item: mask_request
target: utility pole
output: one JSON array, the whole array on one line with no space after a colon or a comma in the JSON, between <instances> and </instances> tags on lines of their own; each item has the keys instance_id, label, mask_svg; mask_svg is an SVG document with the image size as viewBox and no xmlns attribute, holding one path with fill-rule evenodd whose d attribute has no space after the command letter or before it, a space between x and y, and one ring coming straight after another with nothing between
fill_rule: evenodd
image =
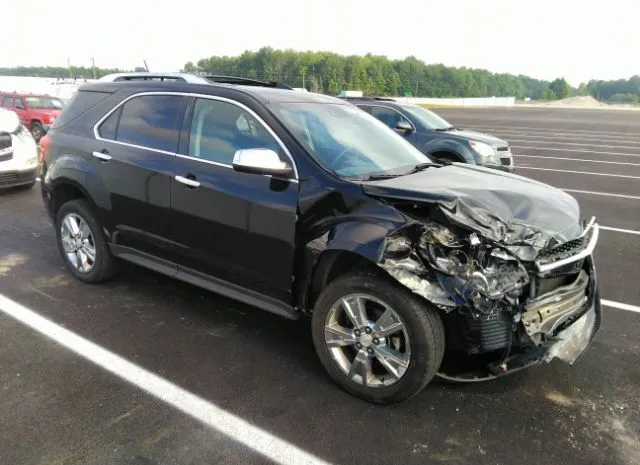
<instances>
[{"instance_id":1,"label":"utility pole","mask_svg":"<svg viewBox=\"0 0 640 465\"><path fill-rule=\"evenodd\" d=\"M149 70L146 60L143 60L144 65L147 72L149 72Z\"/></svg>"},{"instance_id":2,"label":"utility pole","mask_svg":"<svg viewBox=\"0 0 640 465\"><path fill-rule=\"evenodd\" d=\"M91 58L92 64L93 76L94 80L97 79L96 74L95 61L93 57Z\"/></svg>"},{"instance_id":3,"label":"utility pole","mask_svg":"<svg viewBox=\"0 0 640 465\"><path fill-rule=\"evenodd\" d=\"M70 58L67 59L68 65L69 75L71 79L73 79L73 75L71 67Z\"/></svg>"}]
</instances>

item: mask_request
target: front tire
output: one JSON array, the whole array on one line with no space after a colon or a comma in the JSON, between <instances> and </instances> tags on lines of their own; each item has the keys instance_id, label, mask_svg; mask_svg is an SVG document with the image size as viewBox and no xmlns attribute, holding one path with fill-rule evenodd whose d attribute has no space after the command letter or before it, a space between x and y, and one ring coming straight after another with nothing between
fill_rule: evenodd
<instances>
[{"instance_id":1,"label":"front tire","mask_svg":"<svg viewBox=\"0 0 640 465\"><path fill-rule=\"evenodd\" d=\"M399 284L375 274L349 274L332 282L321 294L315 304L312 321L312 332L315 349L323 365L333 380L347 391L370 402L387 404L406 400L418 394L434 377L442 361L445 346L444 327L437 310Z\"/></svg>"},{"instance_id":2,"label":"front tire","mask_svg":"<svg viewBox=\"0 0 640 465\"><path fill-rule=\"evenodd\" d=\"M78 279L87 283L98 283L108 280L116 273L116 262L109 249L106 238L96 218L88 201L83 199L68 201L62 205L56 214L56 236L59 250L65 264L71 273Z\"/></svg>"}]
</instances>

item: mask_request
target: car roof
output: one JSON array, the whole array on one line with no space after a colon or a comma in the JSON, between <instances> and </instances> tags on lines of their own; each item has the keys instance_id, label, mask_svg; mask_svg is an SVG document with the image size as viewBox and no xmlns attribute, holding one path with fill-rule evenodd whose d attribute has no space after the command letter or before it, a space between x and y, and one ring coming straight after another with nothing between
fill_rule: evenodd
<instances>
[{"instance_id":1,"label":"car roof","mask_svg":"<svg viewBox=\"0 0 640 465\"><path fill-rule=\"evenodd\" d=\"M129 89L134 92L170 92L189 93L209 95L216 95L216 92L222 89L230 90L249 95L264 104L279 103L327 103L347 105L348 103L338 98L309 92L298 92L293 90L258 86L221 83L191 83L180 81L139 80L135 81L102 82L98 81L84 84L77 90L82 91L94 91L113 92L123 89Z\"/></svg>"}]
</instances>

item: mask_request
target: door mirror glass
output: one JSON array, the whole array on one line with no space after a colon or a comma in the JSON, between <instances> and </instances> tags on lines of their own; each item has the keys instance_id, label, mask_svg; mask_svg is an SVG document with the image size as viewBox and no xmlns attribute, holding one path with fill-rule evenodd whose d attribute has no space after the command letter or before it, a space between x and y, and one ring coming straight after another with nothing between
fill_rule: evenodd
<instances>
[{"instance_id":1,"label":"door mirror glass","mask_svg":"<svg viewBox=\"0 0 640 465\"><path fill-rule=\"evenodd\" d=\"M236 171L248 173L288 177L292 174L292 166L286 162L282 161L276 152L270 149L262 148L253 148L251 149L242 149L236 151L233 160L233 167Z\"/></svg>"},{"instance_id":2,"label":"door mirror glass","mask_svg":"<svg viewBox=\"0 0 640 465\"><path fill-rule=\"evenodd\" d=\"M19 129L20 125L20 121L18 116L14 111L4 110L0 109L0 133L15 133Z\"/></svg>"},{"instance_id":3,"label":"door mirror glass","mask_svg":"<svg viewBox=\"0 0 640 465\"><path fill-rule=\"evenodd\" d=\"M413 128L409 122L405 120L402 120L398 121L395 127L395 129L400 131L407 132L412 132Z\"/></svg>"}]
</instances>

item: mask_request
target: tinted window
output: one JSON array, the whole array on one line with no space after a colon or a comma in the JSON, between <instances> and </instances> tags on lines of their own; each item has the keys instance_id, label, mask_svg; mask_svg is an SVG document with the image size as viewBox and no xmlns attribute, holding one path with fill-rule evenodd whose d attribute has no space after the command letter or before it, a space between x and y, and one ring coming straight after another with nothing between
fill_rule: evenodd
<instances>
[{"instance_id":1,"label":"tinted window","mask_svg":"<svg viewBox=\"0 0 640 465\"><path fill-rule=\"evenodd\" d=\"M133 98L124 104L117 129L116 140L144 147L171 152L176 152L179 137L178 130L179 118L182 112L185 99L180 96L154 95Z\"/></svg>"},{"instance_id":2,"label":"tinted window","mask_svg":"<svg viewBox=\"0 0 640 465\"><path fill-rule=\"evenodd\" d=\"M99 130L100 136L106 139L116 140L118 123L122 112L122 106L115 111L100 125Z\"/></svg>"},{"instance_id":3,"label":"tinted window","mask_svg":"<svg viewBox=\"0 0 640 465\"><path fill-rule=\"evenodd\" d=\"M61 113L56 119L53 125L54 129L63 126L74 120L111 94L106 92L77 91L72 97Z\"/></svg>"},{"instance_id":4,"label":"tinted window","mask_svg":"<svg viewBox=\"0 0 640 465\"><path fill-rule=\"evenodd\" d=\"M357 105L358 107L359 108L365 111L370 114L371 114L372 111L372 107L369 105Z\"/></svg>"},{"instance_id":5,"label":"tinted window","mask_svg":"<svg viewBox=\"0 0 640 465\"><path fill-rule=\"evenodd\" d=\"M14 103L14 108L19 109L24 109L24 103L22 98L18 97L16 97Z\"/></svg>"},{"instance_id":6,"label":"tinted window","mask_svg":"<svg viewBox=\"0 0 640 465\"><path fill-rule=\"evenodd\" d=\"M188 156L231 165L236 151L240 149L255 148L268 148L277 152L280 148L277 142L258 120L240 107L230 103L206 99L197 99L195 105L190 132Z\"/></svg>"},{"instance_id":7,"label":"tinted window","mask_svg":"<svg viewBox=\"0 0 640 465\"><path fill-rule=\"evenodd\" d=\"M387 107L373 106L371 111L372 115L381 121L386 125L391 128L395 128L400 121L406 121L406 119L402 117L402 115L395 110Z\"/></svg>"},{"instance_id":8,"label":"tinted window","mask_svg":"<svg viewBox=\"0 0 640 465\"><path fill-rule=\"evenodd\" d=\"M11 96L6 96L3 101L3 107L7 108L11 108L13 104L13 97Z\"/></svg>"}]
</instances>

